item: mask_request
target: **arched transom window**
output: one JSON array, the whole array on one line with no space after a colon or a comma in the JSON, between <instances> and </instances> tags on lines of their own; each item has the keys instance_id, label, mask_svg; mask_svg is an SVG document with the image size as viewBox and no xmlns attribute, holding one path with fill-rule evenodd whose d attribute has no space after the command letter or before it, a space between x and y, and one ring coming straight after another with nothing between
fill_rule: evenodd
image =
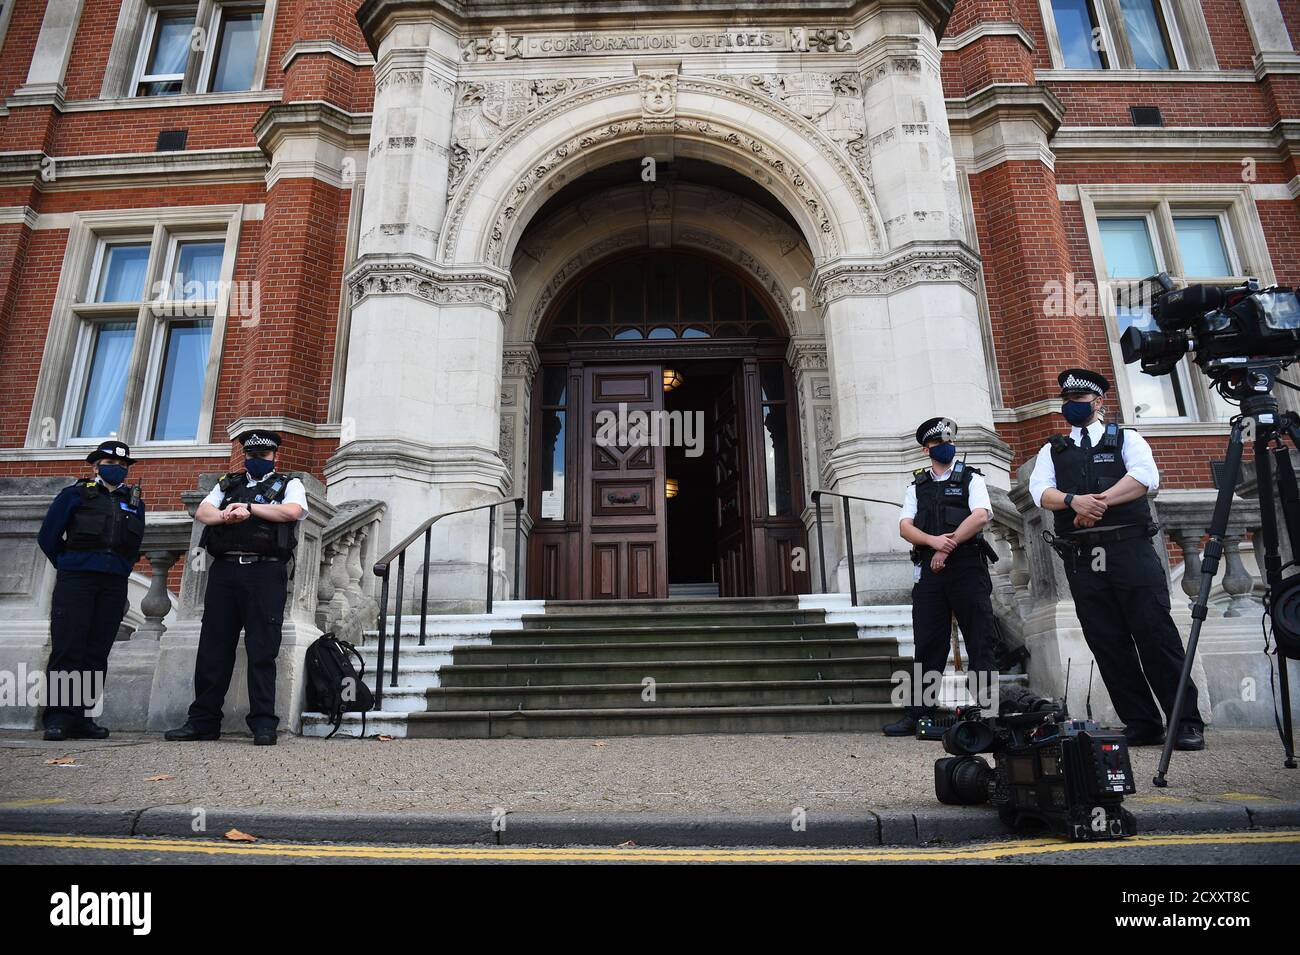
<instances>
[{"instance_id":1,"label":"arched transom window","mask_svg":"<svg viewBox=\"0 0 1300 955\"><path fill-rule=\"evenodd\" d=\"M708 259L672 251L650 251L594 268L565 289L540 340L544 343L690 339L784 338L771 310L737 273Z\"/></svg>"}]
</instances>

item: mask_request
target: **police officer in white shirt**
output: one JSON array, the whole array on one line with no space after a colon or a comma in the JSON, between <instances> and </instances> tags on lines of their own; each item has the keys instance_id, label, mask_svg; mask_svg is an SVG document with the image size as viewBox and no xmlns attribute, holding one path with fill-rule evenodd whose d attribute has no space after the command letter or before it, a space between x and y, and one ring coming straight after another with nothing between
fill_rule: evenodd
<instances>
[{"instance_id":1,"label":"police officer in white shirt","mask_svg":"<svg viewBox=\"0 0 1300 955\"><path fill-rule=\"evenodd\" d=\"M225 474L196 511L196 519L206 526L201 542L213 559L209 570L195 671L195 697L184 726L165 732L166 739L180 741L219 739L224 700L231 681L240 631L245 633L250 711L246 721L257 745L275 745L278 719L275 713L276 657L279 651L290 564L297 541L297 523L307 516L307 496L300 478L275 471L281 436L271 431L249 430L236 437L245 452L245 471Z\"/></svg>"},{"instance_id":2,"label":"police officer in white shirt","mask_svg":"<svg viewBox=\"0 0 1300 955\"><path fill-rule=\"evenodd\" d=\"M1038 454L1029 489L1035 504L1054 513L1054 546L1062 556L1081 628L1131 745L1161 745L1165 734L1161 713L1152 698L1153 691L1173 732L1177 749L1198 750L1205 746L1195 687L1189 685L1182 714L1172 713L1185 656L1182 641L1170 614L1168 580L1150 539L1157 531L1146 496L1158 488L1159 474L1149 444L1135 431L1104 423L1104 398L1110 383L1099 373L1076 367L1059 375L1063 415L1072 426L1070 434L1053 437Z\"/></svg>"},{"instance_id":3,"label":"police officer in white shirt","mask_svg":"<svg viewBox=\"0 0 1300 955\"><path fill-rule=\"evenodd\" d=\"M913 687L913 705L906 707L903 717L883 728L885 736L913 736L917 720L930 708L916 698L926 684L937 688L947 663L951 641L951 620L955 615L966 643L970 694L978 700L979 681L990 690L995 677L992 646L994 628L988 558L997 559L980 532L992 519L992 508L985 480L977 469L955 461L957 425L949 418L933 417L917 427L916 440L926 450L932 465L915 472L915 479L906 490L900 518L900 535L913 546L913 559L918 571L911 599L916 660L921 666L925 684Z\"/></svg>"}]
</instances>

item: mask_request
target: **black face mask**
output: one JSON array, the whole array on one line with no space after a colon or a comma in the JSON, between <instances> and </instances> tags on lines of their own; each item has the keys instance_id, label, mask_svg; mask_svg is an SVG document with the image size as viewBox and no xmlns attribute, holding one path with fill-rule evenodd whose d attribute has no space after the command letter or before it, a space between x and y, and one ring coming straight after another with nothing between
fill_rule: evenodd
<instances>
[{"instance_id":1,"label":"black face mask","mask_svg":"<svg viewBox=\"0 0 1300 955\"><path fill-rule=\"evenodd\" d=\"M119 485L124 482L128 472L127 466L118 464L102 464L97 466L97 472L102 479L108 484L115 485Z\"/></svg>"},{"instance_id":2,"label":"black face mask","mask_svg":"<svg viewBox=\"0 0 1300 955\"><path fill-rule=\"evenodd\" d=\"M245 468L248 474L256 480L262 480L274 470L275 464L274 460L261 458L250 458L245 459Z\"/></svg>"}]
</instances>

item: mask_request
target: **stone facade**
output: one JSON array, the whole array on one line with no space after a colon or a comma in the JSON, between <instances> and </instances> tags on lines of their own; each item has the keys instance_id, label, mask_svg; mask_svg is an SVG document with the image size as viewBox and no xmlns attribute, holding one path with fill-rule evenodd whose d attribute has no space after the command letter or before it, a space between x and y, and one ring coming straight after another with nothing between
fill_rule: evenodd
<instances>
[{"instance_id":1,"label":"stone facade","mask_svg":"<svg viewBox=\"0 0 1300 955\"><path fill-rule=\"evenodd\" d=\"M615 0L582 5L423 0L268 0L248 90L200 92L208 67L197 50L178 96L133 96L145 0L7 2L0 20L3 151L0 179L0 475L25 481L4 526L26 541L41 510L35 488L83 467L70 422L86 365L84 324L101 318L85 295L97 244L112 236L224 235L223 281L255 291L252 309L216 303L199 430L193 441L146 441L159 331L136 345L120 431L142 458L135 471L162 523L182 524L200 475L227 466L230 436L254 425L283 431L285 463L317 478L323 517L385 503L366 535L367 559L433 514L525 492L539 329L568 279L605 257L641 247L694 250L727 261L766 292L789 337L806 488L896 501L921 460L911 436L917 421L940 412L959 419L963 449L1003 494L998 531L1008 557L1002 609L1052 677L1074 616L1028 534L1036 516L1023 491L1023 464L1059 423L1053 399L1057 369L1072 363L1107 369L1118 383L1111 411L1151 437L1168 490L1204 491L1228 429L1200 385L1186 380L1183 414L1142 421L1141 394L1121 367L1099 222L1122 215L1145 222L1162 264L1176 272L1180 220L1216 220L1235 275L1300 282L1296 120L1300 102L1300 22L1292 5L1265 0L1160 3L1172 69L1140 69L1118 4L1099 0L1108 69L1071 67L1048 3L948 0L787 4L768 14L753 5ZM844 554L844 527L832 526L827 590L846 590L851 559L864 603L905 603L911 572L890 506L869 502L853 509L854 556ZM374 599L344 568L361 567L357 531L325 532L295 605L293 646ZM21 608L0 631L0 660L39 658L51 575L28 551L5 550L5 598ZM449 521L434 528L431 590L450 605L480 598L489 552L486 522ZM141 562L181 594L156 672L182 671L196 607L178 564ZM1167 547L1174 575L1198 539L1193 516ZM1236 580L1224 582L1220 609L1254 599ZM1136 126L1131 107L1159 106L1162 126ZM145 721L156 725L176 708L158 696ZM167 132L185 131L181 150L160 147Z\"/></svg>"}]
</instances>

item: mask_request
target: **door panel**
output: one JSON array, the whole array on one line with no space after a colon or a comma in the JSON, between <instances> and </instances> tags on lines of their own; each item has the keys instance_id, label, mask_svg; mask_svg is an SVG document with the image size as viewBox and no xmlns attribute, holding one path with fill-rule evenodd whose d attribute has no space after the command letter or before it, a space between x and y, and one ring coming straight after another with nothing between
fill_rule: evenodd
<instances>
[{"instance_id":1,"label":"door panel","mask_svg":"<svg viewBox=\"0 0 1300 955\"><path fill-rule=\"evenodd\" d=\"M745 424L742 419L743 369L739 365L727 386L723 388L714 402L713 448L717 507L715 530L718 556L720 597L749 596L751 575L747 558L747 519L746 471L748 466L745 436Z\"/></svg>"},{"instance_id":2,"label":"door panel","mask_svg":"<svg viewBox=\"0 0 1300 955\"><path fill-rule=\"evenodd\" d=\"M587 567L584 597L592 600L667 597L664 459L661 448L631 442L637 436L630 429L621 435L607 425L608 416L628 424L633 412L659 412L663 406L661 365L586 366L583 377L587 430L581 437L584 468L582 503L582 551Z\"/></svg>"}]
</instances>

